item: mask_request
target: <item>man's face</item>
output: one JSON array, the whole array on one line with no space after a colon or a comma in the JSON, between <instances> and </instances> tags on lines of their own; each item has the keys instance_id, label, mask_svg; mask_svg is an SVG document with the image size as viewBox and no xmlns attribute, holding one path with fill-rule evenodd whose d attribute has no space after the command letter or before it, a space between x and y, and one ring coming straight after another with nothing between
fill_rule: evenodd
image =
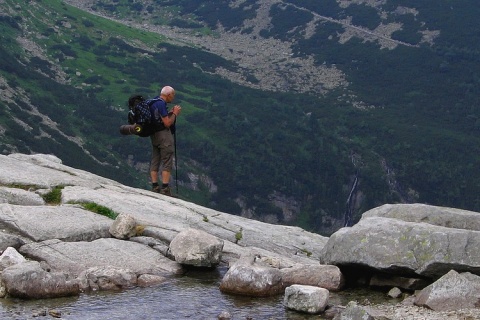
<instances>
[{"instance_id":1,"label":"man's face","mask_svg":"<svg viewBox=\"0 0 480 320\"><path fill-rule=\"evenodd\" d=\"M175 96L175 92L173 92L167 95L167 99L168 101L166 102L172 102L174 100Z\"/></svg>"}]
</instances>

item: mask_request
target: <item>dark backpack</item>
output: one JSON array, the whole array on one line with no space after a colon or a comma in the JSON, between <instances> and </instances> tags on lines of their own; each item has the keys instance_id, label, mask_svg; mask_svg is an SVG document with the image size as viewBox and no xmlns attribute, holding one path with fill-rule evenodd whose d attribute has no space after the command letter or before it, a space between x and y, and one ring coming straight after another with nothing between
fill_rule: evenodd
<instances>
[{"instance_id":1,"label":"dark backpack","mask_svg":"<svg viewBox=\"0 0 480 320\"><path fill-rule=\"evenodd\" d=\"M131 125L136 125L136 135L143 137L147 137L165 128L162 122L157 122L153 121L151 110L151 106L154 102L159 101L159 98L151 99L145 99L140 95L134 95L129 98L128 103L129 107L128 118L128 123Z\"/></svg>"}]
</instances>

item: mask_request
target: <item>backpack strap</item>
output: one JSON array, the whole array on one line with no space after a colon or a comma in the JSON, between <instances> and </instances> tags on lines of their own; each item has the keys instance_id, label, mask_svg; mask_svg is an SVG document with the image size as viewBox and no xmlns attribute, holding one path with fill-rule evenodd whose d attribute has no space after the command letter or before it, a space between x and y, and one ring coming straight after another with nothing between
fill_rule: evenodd
<instances>
[{"instance_id":1,"label":"backpack strap","mask_svg":"<svg viewBox=\"0 0 480 320\"><path fill-rule=\"evenodd\" d=\"M160 118L157 122L154 118L154 113L152 109L153 104L161 100L163 101L162 99L158 97L159 98L154 98L146 100L148 106L149 106L151 113L151 123L152 123L154 127L154 131L156 132L164 130L166 128L162 120Z\"/></svg>"}]
</instances>

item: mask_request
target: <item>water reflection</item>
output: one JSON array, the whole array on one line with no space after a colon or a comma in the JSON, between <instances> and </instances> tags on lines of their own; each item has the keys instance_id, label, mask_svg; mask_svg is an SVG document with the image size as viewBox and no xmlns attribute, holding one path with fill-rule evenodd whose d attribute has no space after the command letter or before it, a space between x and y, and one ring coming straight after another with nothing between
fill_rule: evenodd
<instances>
[{"instance_id":1,"label":"water reflection","mask_svg":"<svg viewBox=\"0 0 480 320\"><path fill-rule=\"evenodd\" d=\"M283 305L283 295L265 298L256 298L236 296L222 294L218 288L226 269L221 267L214 270L188 270L185 276L174 279L158 286L147 288L137 288L116 292L98 292L87 294L72 298L27 301L12 299L0 299L0 319L31 319L46 313L49 319L48 311L54 309L60 312L62 319L96 320L101 319L149 319L153 320L190 319L217 319L220 312L227 311L232 315L232 319L274 319L303 320L324 319L319 315L308 315L286 310ZM335 304L345 304L349 301L356 299L361 302L362 292L331 293L330 303ZM364 294L372 300L372 291Z\"/></svg>"}]
</instances>

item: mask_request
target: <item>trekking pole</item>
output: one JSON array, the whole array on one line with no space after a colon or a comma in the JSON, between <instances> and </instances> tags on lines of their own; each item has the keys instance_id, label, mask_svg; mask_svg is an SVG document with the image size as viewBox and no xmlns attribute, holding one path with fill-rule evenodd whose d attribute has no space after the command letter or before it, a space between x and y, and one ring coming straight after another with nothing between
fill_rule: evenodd
<instances>
[{"instance_id":1,"label":"trekking pole","mask_svg":"<svg viewBox=\"0 0 480 320\"><path fill-rule=\"evenodd\" d=\"M175 165L175 176L176 192L178 196L178 163L177 156L176 139L176 131L173 135L174 139L174 147Z\"/></svg>"}]
</instances>

